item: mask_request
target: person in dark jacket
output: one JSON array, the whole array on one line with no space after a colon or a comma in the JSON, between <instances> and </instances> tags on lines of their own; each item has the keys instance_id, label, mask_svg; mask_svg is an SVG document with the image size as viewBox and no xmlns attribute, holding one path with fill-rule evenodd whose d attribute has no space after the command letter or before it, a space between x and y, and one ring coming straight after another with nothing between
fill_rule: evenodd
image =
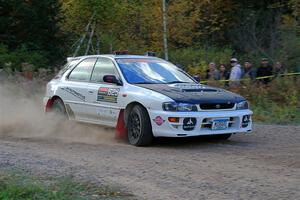
<instances>
[{"instance_id":1,"label":"person in dark jacket","mask_svg":"<svg viewBox=\"0 0 300 200\"><path fill-rule=\"evenodd\" d=\"M247 79L251 78L249 79L254 80L256 76L256 73L252 66L252 63L248 61L247 60L244 64L243 74L243 78Z\"/></svg>"},{"instance_id":2,"label":"person in dark jacket","mask_svg":"<svg viewBox=\"0 0 300 200\"><path fill-rule=\"evenodd\" d=\"M230 74L229 70L228 72L225 65L226 64L221 64L219 68L220 76L220 80L229 80ZM229 86L229 82L227 81L225 81L224 84L224 86Z\"/></svg>"},{"instance_id":3,"label":"person in dark jacket","mask_svg":"<svg viewBox=\"0 0 300 200\"><path fill-rule=\"evenodd\" d=\"M221 64L219 68L220 76L220 80L228 80L230 75L230 74L227 70L225 65L223 64Z\"/></svg>"},{"instance_id":4,"label":"person in dark jacket","mask_svg":"<svg viewBox=\"0 0 300 200\"><path fill-rule=\"evenodd\" d=\"M272 66L269 65L269 62L267 58L263 58L261 64L261 65L257 70L257 75L256 73L257 78L267 76L272 76L273 74L273 70ZM265 84L267 84L273 79L269 78L262 78L264 79L259 79L258 82Z\"/></svg>"},{"instance_id":5,"label":"person in dark jacket","mask_svg":"<svg viewBox=\"0 0 300 200\"><path fill-rule=\"evenodd\" d=\"M277 61L274 66L274 73L275 77L279 76L285 73L286 71L284 66L281 62Z\"/></svg>"}]
</instances>

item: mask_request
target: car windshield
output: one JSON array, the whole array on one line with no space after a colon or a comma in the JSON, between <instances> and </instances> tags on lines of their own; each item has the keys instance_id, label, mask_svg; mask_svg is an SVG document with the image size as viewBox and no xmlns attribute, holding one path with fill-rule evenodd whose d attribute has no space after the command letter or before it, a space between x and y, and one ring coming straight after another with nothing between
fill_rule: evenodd
<instances>
[{"instance_id":1,"label":"car windshield","mask_svg":"<svg viewBox=\"0 0 300 200\"><path fill-rule=\"evenodd\" d=\"M195 83L186 73L172 64L163 60L157 59L151 59L137 58L139 59L131 58L120 58L116 60L124 76L128 83L135 84L160 84L183 83Z\"/></svg>"}]
</instances>

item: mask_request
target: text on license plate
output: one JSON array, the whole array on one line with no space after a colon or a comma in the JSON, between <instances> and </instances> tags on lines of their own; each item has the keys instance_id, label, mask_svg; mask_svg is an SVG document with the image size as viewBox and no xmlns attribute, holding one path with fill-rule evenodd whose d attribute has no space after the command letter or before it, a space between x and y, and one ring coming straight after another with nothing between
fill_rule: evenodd
<instances>
[{"instance_id":1,"label":"text on license plate","mask_svg":"<svg viewBox=\"0 0 300 200\"><path fill-rule=\"evenodd\" d=\"M229 119L225 118L226 119L214 119L212 125L212 130L223 130L228 128L228 125Z\"/></svg>"}]
</instances>

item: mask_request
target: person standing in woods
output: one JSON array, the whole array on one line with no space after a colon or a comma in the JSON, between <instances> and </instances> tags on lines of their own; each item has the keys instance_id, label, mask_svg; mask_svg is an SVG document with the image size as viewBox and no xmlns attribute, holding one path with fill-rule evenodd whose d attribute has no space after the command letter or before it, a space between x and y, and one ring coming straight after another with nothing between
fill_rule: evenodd
<instances>
[{"instance_id":1,"label":"person standing in woods","mask_svg":"<svg viewBox=\"0 0 300 200\"><path fill-rule=\"evenodd\" d=\"M221 64L219 68L220 74L220 80L225 80L224 84L222 85L227 86L229 85L227 80L229 79L230 74L227 70L225 64Z\"/></svg>"},{"instance_id":2,"label":"person standing in woods","mask_svg":"<svg viewBox=\"0 0 300 200\"><path fill-rule=\"evenodd\" d=\"M273 72L274 72L275 77L280 76L280 75L285 73L285 68L283 64L281 62L277 61L274 66Z\"/></svg>"},{"instance_id":3,"label":"person standing in woods","mask_svg":"<svg viewBox=\"0 0 300 200\"><path fill-rule=\"evenodd\" d=\"M209 80L207 79L214 80L220 80L220 73L218 69L217 70L216 65L214 62L210 62L212 63L209 63L209 67L206 74L206 79Z\"/></svg>"},{"instance_id":4,"label":"person standing in woods","mask_svg":"<svg viewBox=\"0 0 300 200\"><path fill-rule=\"evenodd\" d=\"M257 69L257 78L262 77L268 76L272 76L273 74L273 69L271 65L269 65L269 62L267 58L262 58L261 62L261 66ZM263 78L258 80L258 82L266 85L267 84L271 81L271 78L269 77L267 78Z\"/></svg>"},{"instance_id":5,"label":"person standing in woods","mask_svg":"<svg viewBox=\"0 0 300 200\"><path fill-rule=\"evenodd\" d=\"M252 66L252 63L250 61L246 61L244 64L244 69L243 78L254 80L256 76L256 73Z\"/></svg>"},{"instance_id":6,"label":"person standing in woods","mask_svg":"<svg viewBox=\"0 0 300 200\"><path fill-rule=\"evenodd\" d=\"M220 74L220 80L228 80L230 75L230 74L227 70L225 64L221 64L219 68Z\"/></svg>"},{"instance_id":7,"label":"person standing in woods","mask_svg":"<svg viewBox=\"0 0 300 200\"><path fill-rule=\"evenodd\" d=\"M232 67L231 70L229 79L230 81L230 86L233 87L238 86L240 84L240 80L242 76L242 70L240 64L239 64L237 59L236 58L232 58L230 61Z\"/></svg>"}]
</instances>

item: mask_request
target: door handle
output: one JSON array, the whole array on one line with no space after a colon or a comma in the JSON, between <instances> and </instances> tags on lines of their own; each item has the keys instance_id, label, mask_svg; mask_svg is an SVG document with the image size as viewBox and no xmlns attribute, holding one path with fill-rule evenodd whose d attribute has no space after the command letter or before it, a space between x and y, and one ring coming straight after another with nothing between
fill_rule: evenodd
<instances>
[{"instance_id":1,"label":"door handle","mask_svg":"<svg viewBox=\"0 0 300 200\"><path fill-rule=\"evenodd\" d=\"M88 91L89 94L93 94L95 92L91 91Z\"/></svg>"}]
</instances>

